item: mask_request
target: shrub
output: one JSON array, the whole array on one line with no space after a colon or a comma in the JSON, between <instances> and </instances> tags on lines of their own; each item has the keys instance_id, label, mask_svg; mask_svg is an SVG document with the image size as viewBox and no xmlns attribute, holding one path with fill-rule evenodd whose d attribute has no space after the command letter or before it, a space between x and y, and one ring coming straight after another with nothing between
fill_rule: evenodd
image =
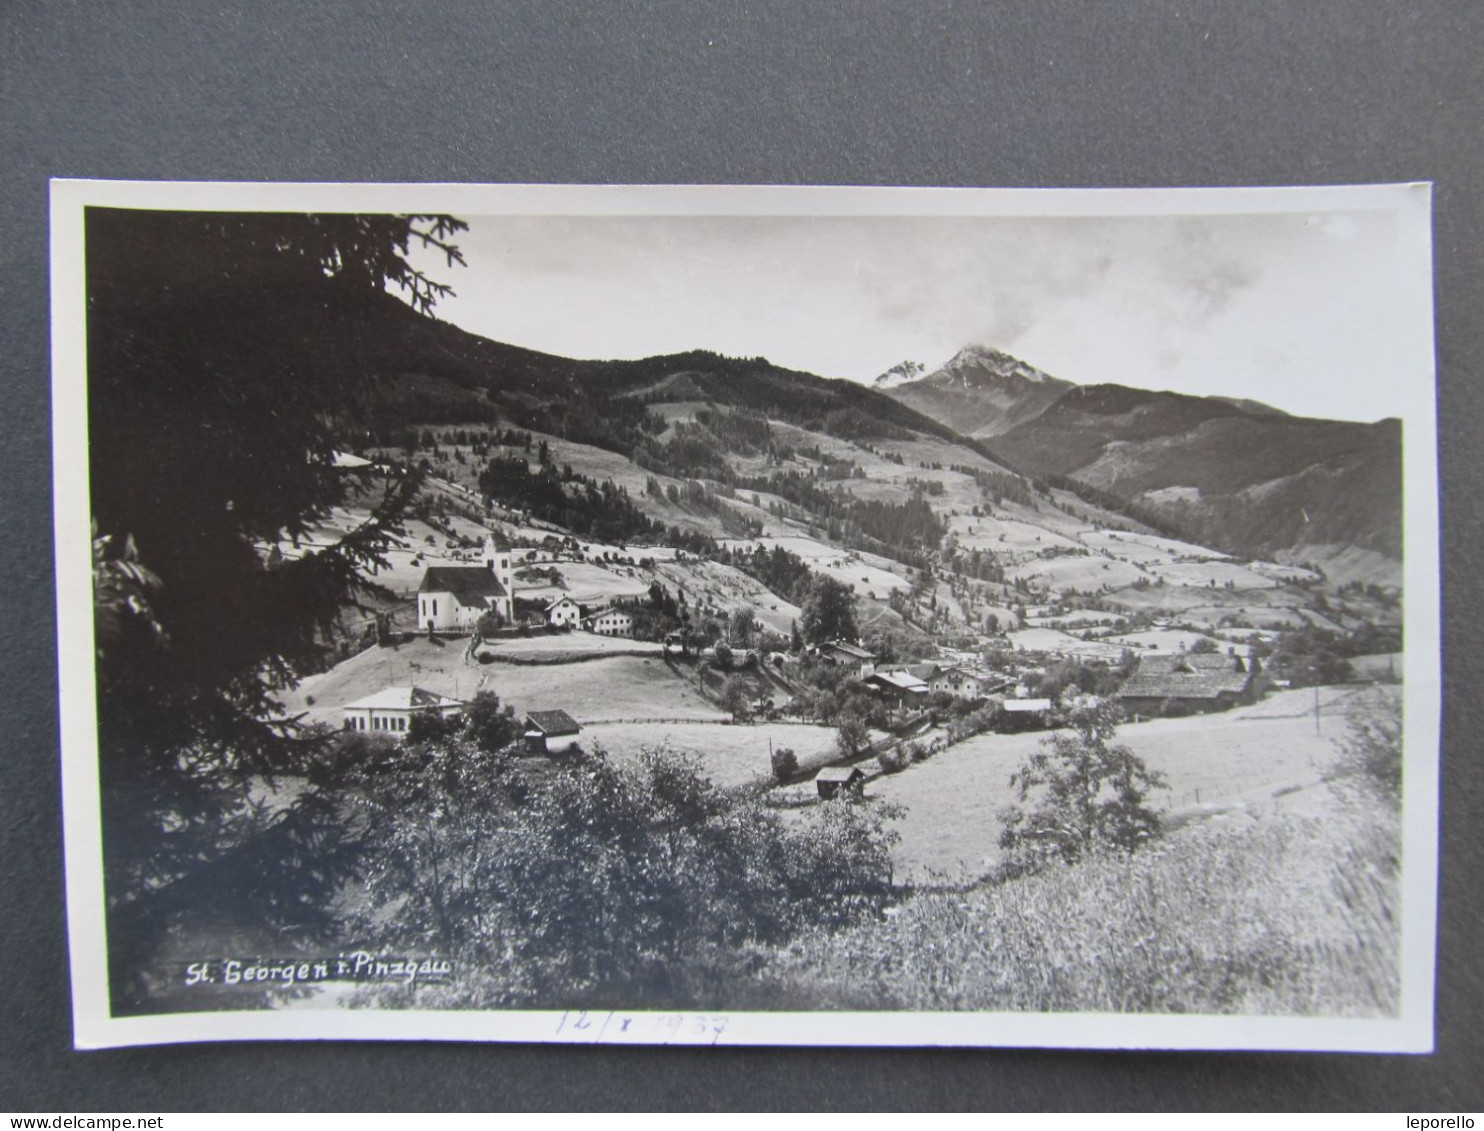
<instances>
[{"instance_id":1,"label":"shrub","mask_svg":"<svg viewBox=\"0 0 1484 1131\"><path fill-rule=\"evenodd\" d=\"M645 751L637 765L615 765L599 751L555 763L541 776L522 774L513 759L454 742L427 748L427 759L403 761L389 774L364 781L358 793L369 854L362 874L370 902L354 925L357 937L414 951L431 949L455 962L454 984L419 988L415 1002L396 989L373 1001L429 1007L556 1006L557 1002L687 1004L715 994L720 974L743 980L744 947L783 946L812 928L835 930L876 916L890 892L893 811L849 805L818 805L785 821L756 798L728 795L702 776L694 759L663 749Z\"/></svg>"},{"instance_id":2,"label":"shrub","mask_svg":"<svg viewBox=\"0 0 1484 1131\"><path fill-rule=\"evenodd\" d=\"M1351 719L1351 735L1339 742L1340 754L1336 767L1340 775L1355 779L1372 789L1393 806L1400 803L1402 787L1403 752L1401 719L1396 703L1389 701L1385 706L1372 708L1365 713Z\"/></svg>"},{"instance_id":3,"label":"shrub","mask_svg":"<svg viewBox=\"0 0 1484 1131\"><path fill-rule=\"evenodd\" d=\"M776 779L784 782L798 773L798 762L796 754L791 748L783 747L776 747L771 754L772 771Z\"/></svg>"},{"instance_id":4,"label":"shrub","mask_svg":"<svg viewBox=\"0 0 1484 1131\"><path fill-rule=\"evenodd\" d=\"M881 751L877 756L878 763L883 773L892 774L905 770L911 763L913 759L910 751L905 745L900 745Z\"/></svg>"}]
</instances>

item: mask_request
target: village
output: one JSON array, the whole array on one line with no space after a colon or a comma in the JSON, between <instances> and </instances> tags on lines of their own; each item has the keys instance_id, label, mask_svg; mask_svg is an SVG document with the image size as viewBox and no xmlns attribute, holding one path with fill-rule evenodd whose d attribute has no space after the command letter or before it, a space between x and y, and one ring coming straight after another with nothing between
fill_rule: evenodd
<instances>
[{"instance_id":1,"label":"village","mask_svg":"<svg viewBox=\"0 0 1484 1131\"><path fill-rule=\"evenodd\" d=\"M522 757L552 760L595 749L623 761L660 745L690 753L718 786L762 793L770 805L793 809L844 795L860 801L911 793L908 771L946 752L996 763L995 751L1023 753L1080 709L1116 707L1127 739L1144 730L1156 737L1183 719L1214 729L1248 717L1310 720L1293 757L1247 753L1240 792L1289 791L1317 783L1328 751L1321 714L1375 682L1395 682L1396 655L1373 655L1328 675L1303 670L1310 692L1292 691L1294 660L1270 671L1263 659L1287 627L1317 625L1340 631L1362 624L1353 614L1272 600L1287 584L1312 582L1313 571L1263 562L1240 563L1150 534L1091 529L1082 535L1120 552L1103 559L1154 571L1158 587L1175 582L1174 610L1154 616L1050 586L975 587L948 571L914 570L890 559L829 546L797 523L775 524L758 538L723 541L732 560L784 546L810 555L814 594L837 607L822 610L787 601L735 567L666 545L611 544L582 539L450 478L429 477L422 519L409 520L405 546L389 554L388 582L396 597L364 624L328 671L307 677L286 699L286 708L302 721L404 743L419 733L418 719L456 724L476 696L495 697L517 725ZM1241 587L1271 616L1244 628L1227 604L1221 623L1185 596L1226 596ZM1219 807L1224 766L1202 793L1199 770L1169 801L1174 809ZM1026 572L1079 560L1060 544L1006 555ZM871 622L911 619L910 599L934 613L930 632L870 632ZM983 867L994 858L992 838L977 837L954 853L962 866ZM991 814L1010 797L1005 782L988 782L975 807ZM908 825L929 824L939 798L922 799ZM1149 590L1148 573L1128 587L1135 600ZM372 461L345 455L346 465L367 468ZM976 619L999 631L971 631Z\"/></svg>"}]
</instances>

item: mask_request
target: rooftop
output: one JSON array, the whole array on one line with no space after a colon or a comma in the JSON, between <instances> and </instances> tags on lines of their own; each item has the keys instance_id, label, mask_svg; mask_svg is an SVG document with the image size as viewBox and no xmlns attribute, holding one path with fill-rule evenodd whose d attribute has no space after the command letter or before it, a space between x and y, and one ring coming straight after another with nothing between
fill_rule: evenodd
<instances>
[{"instance_id":1,"label":"rooftop","mask_svg":"<svg viewBox=\"0 0 1484 1131\"><path fill-rule=\"evenodd\" d=\"M366 697L344 705L343 710L410 710L455 707L463 707L462 702L413 686L385 688Z\"/></svg>"},{"instance_id":2,"label":"rooftop","mask_svg":"<svg viewBox=\"0 0 1484 1131\"><path fill-rule=\"evenodd\" d=\"M564 710L533 711L526 715L527 724L549 737L580 733L580 725Z\"/></svg>"},{"instance_id":3,"label":"rooftop","mask_svg":"<svg viewBox=\"0 0 1484 1131\"><path fill-rule=\"evenodd\" d=\"M1050 711L1052 707L1052 701L1048 698L1037 698L1033 699L1005 699L1001 705L1005 711L1013 713L1028 713Z\"/></svg>"},{"instance_id":4,"label":"rooftop","mask_svg":"<svg viewBox=\"0 0 1484 1131\"><path fill-rule=\"evenodd\" d=\"M472 606L485 604L484 598L506 596L506 590L491 570L483 566L430 566L426 570L418 593L451 593L459 603Z\"/></svg>"},{"instance_id":5,"label":"rooftop","mask_svg":"<svg viewBox=\"0 0 1484 1131\"><path fill-rule=\"evenodd\" d=\"M1216 699L1223 693L1240 694L1247 690L1252 674L1239 658L1221 654L1184 653L1172 655L1147 656L1141 659L1140 666L1119 691L1119 698L1157 698Z\"/></svg>"},{"instance_id":6,"label":"rooftop","mask_svg":"<svg viewBox=\"0 0 1484 1131\"><path fill-rule=\"evenodd\" d=\"M879 671L869 678L876 682L884 683L905 691L927 691L927 685L923 680L906 671L897 671L883 672Z\"/></svg>"}]
</instances>

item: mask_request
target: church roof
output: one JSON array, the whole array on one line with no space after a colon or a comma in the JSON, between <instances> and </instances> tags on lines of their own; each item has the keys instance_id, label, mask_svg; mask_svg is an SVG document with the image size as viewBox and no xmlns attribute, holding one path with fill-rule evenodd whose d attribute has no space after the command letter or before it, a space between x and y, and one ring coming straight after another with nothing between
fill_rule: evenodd
<instances>
[{"instance_id":1,"label":"church roof","mask_svg":"<svg viewBox=\"0 0 1484 1131\"><path fill-rule=\"evenodd\" d=\"M485 598L506 596L505 588L490 570L482 566L429 566L426 571L418 593L449 593L461 604L469 606L480 606L486 603Z\"/></svg>"}]
</instances>

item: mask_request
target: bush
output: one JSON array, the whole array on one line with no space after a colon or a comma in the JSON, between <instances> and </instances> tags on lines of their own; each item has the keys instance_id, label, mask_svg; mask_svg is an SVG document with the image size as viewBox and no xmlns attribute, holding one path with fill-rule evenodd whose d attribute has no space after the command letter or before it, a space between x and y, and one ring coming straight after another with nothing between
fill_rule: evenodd
<instances>
[{"instance_id":1,"label":"bush","mask_svg":"<svg viewBox=\"0 0 1484 1131\"><path fill-rule=\"evenodd\" d=\"M1351 719L1351 735L1339 742L1340 754L1336 767L1340 775L1357 780L1376 792L1392 806L1399 805L1402 788L1403 751L1401 719L1396 702L1389 702L1383 707L1372 708L1366 713Z\"/></svg>"},{"instance_id":2,"label":"bush","mask_svg":"<svg viewBox=\"0 0 1484 1131\"><path fill-rule=\"evenodd\" d=\"M733 656L730 647L724 643L718 642L714 648L714 667L723 672L731 671L733 662Z\"/></svg>"},{"instance_id":3,"label":"bush","mask_svg":"<svg viewBox=\"0 0 1484 1131\"><path fill-rule=\"evenodd\" d=\"M1194 713L1192 708L1186 701L1175 698L1167 698L1161 705L1159 709L1160 716L1166 718L1181 718L1190 716Z\"/></svg>"},{"instance_id":4,"label":"bush","mask_svg":"<svg viewBox=\"0 0 1484 1131\"><path fill-rule=\"evenodd\" d=\"M882 772L888 774L898 773L906 769L913 760L911 752L905 745L900 745L881 751L877 756L877 760Z\"/></svg>"},{"instance_id":5,"label":"bush","mask_svg":"<svg viewBox=\"0 0 1484 1131\"><path fill-rule=\"evenodd\" d=\"M877 916L890 892L893 834L884 823L895 811L846 805L820 805L784 820L757 797L728 795L703 777L695 760L663 749L645 751L637 765L613 765L600 751L555 763L539 777L519 772L515 759L451 741L360 785L358 804L369 850L363 873L369 904L350 927L355 938L414 952L430 950L453 960L456 980L449 986L387 991L373 1001L429 1007L552 1007L576 1000L600 1009L638 1000L650 1007L714 1004L721 978L744 982L743 947L785 946L809 929L833 930Z\"/></svg>"},{"instance_id":6,"label":"bush","mask_svg":"<svg viewBox=\"0 0 1484 1131\"><path fill-rule=\"evenodd\" d=\"M796 754L791 748L783 747L778 747L772 750L771 756L772 770L775 778L781 782L790 779L798 773L798 762Z\"/></svg>"}]
</instances>

